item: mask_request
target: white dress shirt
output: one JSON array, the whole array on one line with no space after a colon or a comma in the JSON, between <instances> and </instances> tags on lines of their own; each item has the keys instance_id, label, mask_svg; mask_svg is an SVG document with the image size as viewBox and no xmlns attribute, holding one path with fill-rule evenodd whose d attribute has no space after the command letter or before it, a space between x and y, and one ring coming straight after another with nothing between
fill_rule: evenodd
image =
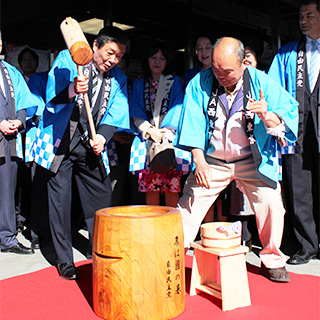
<instances>
[{"instance_id":1,"label":"white dress shirt","mask_svg":"<svg viewBox=\"0 0 320 320\"><path fill-rule=\"evenodd\" d=\"M312 41L307 35L306 38L306 56L307 62L308 74L310 74L310 70L311 64L315 63L316 66L318 71L318 75L319 75L320 67L320 38L317 39L317 56L316 61L311 61L311 57ZM312 92L314 88L315 84L314 84L313 88L310 88L311 93Z\"/></svg>"}]
</instances>

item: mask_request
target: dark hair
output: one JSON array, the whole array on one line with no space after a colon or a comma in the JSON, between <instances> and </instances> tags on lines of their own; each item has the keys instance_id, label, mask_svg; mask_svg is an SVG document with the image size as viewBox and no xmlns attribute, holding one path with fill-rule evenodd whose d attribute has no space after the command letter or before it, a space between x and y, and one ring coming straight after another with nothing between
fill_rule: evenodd
<instances>
[{"instance_id":1,"label":"dark hair","mask_svg":"<svg viewBox=\"0 0 320 320\"><path fill-rule=\"evenodd\" d=\"M166 66L163 72L163 75L168 75L173 73L175 68L175 62L173 53L171 49L163 44L157 43L152 43L154 44L150 44L144 49L141 60L141 64L143 72L144 78L147 78L151 76L151 72L150 70L148 61L150 57L157 53L160 50L165 58L166 60Z\"/></svg>"},{"instance_id":2,"label":"dark hair","mask_svg":"<svg viewBox=\"0 0 320 320\"><path fill-rule=\"evenodd\" d=\"M22 50L21 51L18 56L18 62L21 68L21 62L25 53L30 53L32 57L36 60L38 66L39 62L39 57L37 53L31 49L29 48L25 48Z\"/></svg>"},{"instance_id":3,"label":"dark hair","mask_svg":"<svg viewBox=\"0 0 320 320\"><path fill-rule=\"evenodd\" d=\"M263 40L260 38L255 38L248 40L245 44L245 49L247 49L251 51L255 56L257 61L258 63L258 61L261 56L263 52L264 47Z\"/></svg>"},{"instance_id":4,"label":"dark hair","mask_svg":"<svg viewBox=\"0 0 320 320\"><path fill-rule=\"evenodd\" d=\"M112 26L108 26L100 30L96 38L98 48L100 48L108 42L110 41L113 42L125 45L126 47L126 52L130 51L129 50L130 44L130 40L129 38L124 31L117 27Z\"/></svg>"},{"instance_id":5,"label":"dark hair","mask_svg":"<svg viewBox=\"0 0 320 320\"><path fill-rule=\"evenodd\" d=\"M318 10L320 13L319 4L319 0L303 0L300 5L300 9L302 5L303 6L307 6L310 5L315 4L317 8L317 12Z\"/></svg>"},{"instance_id":6,"label":"dark hair","mask_svg":"<svg viewBox=\"0 0 320 320\"><path fill-rule=\"evenodd\" d=\"M211 41L212 46L214 42L211 36L207 34L203 33L199 33L201 34L198 34L195 40L195 47L197 43L197 42L199 39L200 38L205 38L209 39L210 43Z\"/></svg>"}]
</instances>

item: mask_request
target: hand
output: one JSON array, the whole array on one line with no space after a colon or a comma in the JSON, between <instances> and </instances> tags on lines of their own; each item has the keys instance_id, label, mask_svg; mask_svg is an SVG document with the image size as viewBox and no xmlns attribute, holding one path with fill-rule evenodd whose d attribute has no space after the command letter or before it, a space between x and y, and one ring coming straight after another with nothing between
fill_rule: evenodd
<instances>
[{"instance_id":1,"label":"hand","mask_svg":"<svg viewBox=\"0 0 320 320\"><path fill-rule=\"evenodd\" d=\"M8 119L10 120L3 120L0 124L0 131L5 135L10 135L15 134L17 133L19 128L22 124L23 123L19 120L15 119L16 120L12 120Z\"/></svg>"},{"instance_id":2,"label":"hand","mask_svg":"<svg viewBox=\"0 0 320 320\"><path fill-rule=\"evenodd\" d=\"M87 84L88 77L80 76L74 78L74 90L76 94L85 93L88 91L88 82Z\"/></svg>"},{"instance_id":3,"label":"hand","mask_svg":"<svg viewBox=\"0 0 320 320\"><path fill-rule=\"evenodd\" d=\"M91 138L89 141L90 145L92 148L94 152L98 157L104 149L104 143L101 138L98 137L100 136L96 136L95 140L94 142Z\"/></svg>"},{"instance_id":4,"label":"hand","mask_svg":"<svg viewBox=\"0 0 320 320\"><path fill-rule=\"evenodd\" d=\"M191 151L196 168L194 175L195 175L196 181L200 187L203 187L207 189L210 189L210 183L212 179L212 171L209 165L206 161L204 155L203 150L199 149L192 149Z\"/></svg>"},{"instance_id":5,"label":"hand","mask_svg":"<svg viewBox=\"0 0 320 320\"><path fill-rule=\"evenodd\" d=\"M279 137L276 138L278 143L279 143L280 146L285 147L289 144L288 143L286 139Z\"/></svg>"},{"instance_id":6,"label":"hand","mask_svg":"<svg viewBox=\"0 0 320 320\"><path fill-rule=\"evenodd\" d=\"M153 141L156 142L161 142L162 140L162 134L161 130L154 127L149 127L149 130L148 128L147 132L150 136Z\"/></svg>"},{"instance_id":7,"label":"hand","mask_svg":"<svg viewBox=\"0 0 320 320\"><path fill-rule=\"evenodd\" d=\"M268 105L265 99L261 87L260 90L260 100L256 101L254 99L250 98L249 99L249 103L247 109L254 113L256 113L259 118L263 121L266 126L271 128L275 127L281 123L281 119L273 112L266 110L268 109Z\"/></svg>"},{"instance_id":8,"label":"hand","mask_svg":"<svg viewBox=\"0 0 320 320\"><path fill-rule=\"evenodd\" d=\"M162 138L165 138L170 141L174 141L175 139L175 135L170 129L166 128L161 128L160 131L162 134Z\"/></svg>"},{"instance_id":9,"label":"hand","mask_svg":"<svg viewBox=\"0 0 320 320\"><path fill-rule=\"evenodd\" d=\"M268 105L264 97L264 95L261 88L260 89L260 100L257 101L252 98L249 98L249 102L247 108L250 111L254 113L263 121L268 111Z\"/></svg>"},{"instance_id":10,"label":"hand","mask_svg":"<svg viewBox=\"0 0 320 320\"><path fill-rule=\"evenodd\" d=\"M11 120L9 118L8 122L12 125L12 128L16 128L17 130L22 126L22 122L21 121L17 119Z\"/></svg>"}]
</instances>

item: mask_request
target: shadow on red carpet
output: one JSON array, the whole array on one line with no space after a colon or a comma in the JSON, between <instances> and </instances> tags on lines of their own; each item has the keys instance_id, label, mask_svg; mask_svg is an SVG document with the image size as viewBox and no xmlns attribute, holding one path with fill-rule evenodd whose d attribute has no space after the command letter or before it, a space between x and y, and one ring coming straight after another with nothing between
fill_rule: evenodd
<instances>
[{"instance_id":1,"label":"shadow on red carpet","mask_svg":"<svg viewBox=\"0 0 320 320\"><path fill-rule=\"evenodd\" d=\"M54 266L32 273L7 279L0 281L0 320L52 320L65 319L88 320L101 318L94 314L92 307L92 260L86 260L76 264L79 272L79 281L67 281L60 278ZM247 264L249 284L252 302L251 306L223 312L221 308L221 300L202 293L196 296L189 296L186 292L186 305L185 311L173 319L180 320L202 320L206 319L233 320L253 320L257 319L270 320L319 320L320 316L319 296L320 298L320 278L315 276L301 275L291 273L291 282L287 284L274 283L261 276L257 267ZM189 292L190 285L192 257L186 256L186 291Z\"/></svg>"}]
</instances>

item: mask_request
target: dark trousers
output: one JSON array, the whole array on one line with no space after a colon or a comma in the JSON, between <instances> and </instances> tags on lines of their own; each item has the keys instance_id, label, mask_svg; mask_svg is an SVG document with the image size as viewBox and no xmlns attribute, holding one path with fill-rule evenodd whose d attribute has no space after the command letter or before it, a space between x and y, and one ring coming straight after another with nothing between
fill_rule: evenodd
<instances>
[{"instance_id":1,"label":"dark trousers","mask_svg":"<svg viewBox=\"0 0 320 320\"><path fill-rule=\"evenodd\" d=\"M72 246L71 223L71 212L72 176L74 176L77 186L85 220L89 234L89 253L92 249L92 240L95 212L100 209L107 207L111 205L111 185L109 175L103 180L98 161L98 157L93 153L92 149L86 149L80 142L64 159L56 174L49 177L48 184L48 193L49 219L52 238L57 257L56 263L65 263L73 261Z\"/></svg>"},{"instance_id":2,"label":"dark trousers","mask_svg":"<svg viewBox=\"0 0 320 320\"><path fill-rule=\"evenodd\" d=\"M132 174L129 170L130 154L131 144L121 144L115 141L119 163L118 165L110 168L110 175L113 193L112 194L112 206L131 205L141 205L145 204L145 194L138 191L138 176Z\"/></svg>"},{"instance_id":3,"label":"dark trousers","mask_svg":"<svg viewBox=\"0 0 320 320\"><path fill-rule=\"evenodd\" d=\"M26 220L29 220L30 210L31 184L32 186L31 172L30 168L26 166L25 162L21 160L18 164L17 183L15 195L15 204L16 216L17 222L21 222L25 225Z\"/></svg>"},{"instance_id":4,"label":"dark trousers","mask_svg":"<svg viewBox=\"0 0 320 320\"><path fill-rule=\"evenodd\" d=\"M32 167L33 177L32 189L31 202L31 206L29 226L31 234L31 238L39 237L46 240L50 237L50 233L48 211L48 205L47 184L49 176L49 171L38 165L34 163Z\"/></svg>"},{"instance_id":5,"label":"dark trousers","mask_svg":"<svg viewBox=\"0 0 320 320\"><path fill-rule=\"evenodd\" d=\"M19 161L18 164L17 181L15 195L15 203L16 217L16 221L24 224L28 224L28 220L30 219L30 203L32 183L32 176L30 166L23 161ZM22 134L22 140L23 150L25 153L25 146L24 142L26 137L24 132Z\"/></svg>"},{"instance_id":6,"label":"dark trousers","mask_svg":"<svg viewBox=\"0 0 320 320\"><path fill-rule=\"evenodd\" d=\"M7 160L6 162L0 165L0 245L1 249L10 248L18 243L16 236L17 235L16 226L15 201L14 197L16 188L18 163L15 161ZM8 155L7 159L11 157Z\"/></svg>"},{"instance_id":7,"label":"dark trousers","mask_svg":"<svg viewBox=\"0 0 320 320\"><path fill-rule=\"evenodd\" d=\"M315 132L311 115L309 114L306 132L304 142L304 152L300 154L283 155L284 165L284 174L283 178L287 191L285 189L285 198L287 210L291 213L293 220L293 226L294 232L298 241L301 245L301 250L309 252L317 252L319 248L318 236L316 230L316 226L319 222L319 154L317 141L315 136Z\"/></svg>"}]
</instances>

